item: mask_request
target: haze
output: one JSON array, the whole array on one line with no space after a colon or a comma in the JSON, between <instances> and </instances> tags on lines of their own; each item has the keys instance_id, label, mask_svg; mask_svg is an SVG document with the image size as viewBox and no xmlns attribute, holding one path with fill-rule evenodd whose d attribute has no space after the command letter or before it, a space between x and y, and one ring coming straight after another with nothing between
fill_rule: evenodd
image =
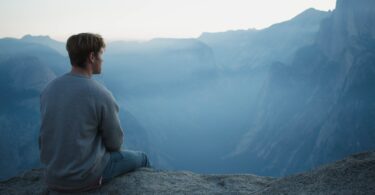
<instances>
[{"instance_id":1,"label":"haze","mask_svg":"<svg viewBox=\"0 0 375 195\"><path fill-rule=\"evenodd\" d=\"M312 7L321 10L332 10L335 6L335 0L286 0L282 1L270 0L233 0L229 1L201 0L178 1L174 0L160 0L156 1L148 0L110 0L106 1L94 0L82 0L78 1L70 0L61 1L41 0L0 0L0 22L1 28L0 37L11 37L20 38L26 34L39 35L48 35L57 40L64 41L72 34L82 32L93 32L101 34L108 40L146 40L159 37L178 38L186 38L197 37L203 32L217 32L230 30L256 28L261 29L276 23L288 20L304 10Z\"/></svg>"}]
</instances>

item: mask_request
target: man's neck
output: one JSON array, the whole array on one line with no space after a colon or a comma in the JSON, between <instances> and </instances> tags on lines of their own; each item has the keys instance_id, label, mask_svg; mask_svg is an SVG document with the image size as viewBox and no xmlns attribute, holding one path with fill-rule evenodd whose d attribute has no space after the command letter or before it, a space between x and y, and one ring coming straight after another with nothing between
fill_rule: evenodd
<instances>
[{"instance_id":1,"label":"man's neck","mask_svg":"<svg viewBox=\"0 0 375 195\"><path fill-rule=\"evenodd\" d=\"M73 73L87 75L90 79L92 75L92 71L88 69L84 69L77 66L72 66L71 72Z\"/></svg>"}]
</instances>

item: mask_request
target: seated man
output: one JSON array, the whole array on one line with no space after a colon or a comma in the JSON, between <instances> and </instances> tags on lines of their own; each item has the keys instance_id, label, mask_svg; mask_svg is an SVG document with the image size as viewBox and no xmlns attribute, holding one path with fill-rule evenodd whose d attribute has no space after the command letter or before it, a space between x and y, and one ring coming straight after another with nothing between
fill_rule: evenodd
<instances>
[{"instance_id":1,"label":"seated man","mask_svg":"<svg viewBox=\"0 0 375 195\"><path fill-rule=\"evenodd\" d=\"M40 97L41 125L39 138L41 161L45 166L45 178L49 189L60 191L71 192L83 191L95 188L114 177L141 167L150 167L147 156L143 152L139 152L127 150L123 151L120 150L123 143L123 133L118 116L119 108L111 92L102 85L91 78L92 74L101 74L102 56L105 47L105 43L100 35L85 33L70 36L66 45L72 67L71 71L52 81L46 86Z\"/></svg>"}]
</instances>

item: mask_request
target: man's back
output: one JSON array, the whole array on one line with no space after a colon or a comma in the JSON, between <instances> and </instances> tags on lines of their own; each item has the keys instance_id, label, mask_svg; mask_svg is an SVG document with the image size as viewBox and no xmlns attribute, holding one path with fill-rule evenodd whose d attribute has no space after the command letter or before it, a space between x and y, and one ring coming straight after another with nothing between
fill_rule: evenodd
<instances>
[{"instance_id":1,"label":"man's back","mask_svg":"<svg viewBox=\"0 0 375 195\"><path fill-rule=\"evenodd\" d=\"M117 114L118 112L118 107L111 93L98 83L87 76L75 73L68 73L51 82L41 94L41 130L40 134L41 152L41 160L46 166L46 178L47 184L51 187L73 189L93 184L99 179L109 160L109 151L114 151L119 150L123 141L123 134Z\"/></svg>"}]
</instances>

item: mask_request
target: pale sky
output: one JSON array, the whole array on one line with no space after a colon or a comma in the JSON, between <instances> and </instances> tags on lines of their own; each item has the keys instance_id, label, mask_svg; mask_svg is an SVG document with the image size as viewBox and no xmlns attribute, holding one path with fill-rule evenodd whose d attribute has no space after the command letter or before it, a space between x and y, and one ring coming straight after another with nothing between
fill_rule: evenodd
<instances>
[{"instance_id":1,"label":"pale sky","mask_svg":"<svg viewBox=\"0 0 375 195\"><path fill-rule=\"evenodd\" d=\"M48 35L52 38L65 42L69 36L80 32L88 32L99 33L107 40L147 40L158 37L179 38L196 38L203 32L220 32L230 30L247 29L252 28L261 29L276 23L290 19L308 8L314 8L327 11L335 8L336 0L0 0L0 38L7 37L19 38L26 34L37 35Z\"/></svg>"}]
</instances>

